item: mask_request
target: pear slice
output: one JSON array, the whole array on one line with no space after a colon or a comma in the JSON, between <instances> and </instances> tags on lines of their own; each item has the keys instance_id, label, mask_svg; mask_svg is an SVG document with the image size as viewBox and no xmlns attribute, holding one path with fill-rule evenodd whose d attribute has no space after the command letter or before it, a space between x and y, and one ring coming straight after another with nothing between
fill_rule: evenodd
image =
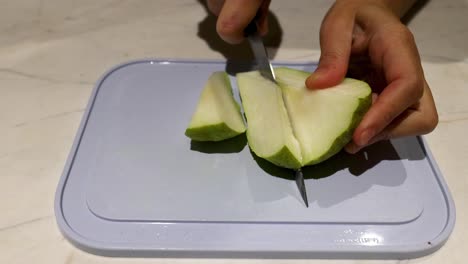
<instances>
[{"instance_id":1,"label":"pear slice","mask_svg":"<svg viewBox=\"0 0 468 264\"><path fill-rule=\"evenodd\" d=\"M185 132L186 136L196 141L220 141L234 137L245 132L246 128L238 105L234 98L230 81L226 72L213 72L204 87L201 94L196 108L188 127Z\"/></svg>"},{"instance_id":2,"label":"pear slice","mask_svg":"<svg viewBox=\"0 0 468 264\"><path fill-rule=\"evenodd\" d=\"M283 91L286 106L287 106L293 129L295 136L299 142L301 150L303 166L311 165L319 163L334 155L342 149L352 138L353 132L371 105L371 89L367 83L358 80L347 78L341 83L331 88L310 90L305 87L305 80L311 73L284 67L275 68L276 79Z\"/></svg>"},{"instance_id":3,"label":"pear slice","mask_svg":"<svg viewBox=\"0 0 468 264\"><path fill-rule=\"evenodd\" d=\"M281 167L296 169L302 167L300 148L298 142L294 136L282 95L282 91L278 85L260 75L258 71L238 73L236 76L244 112L247 122L247 138L250 148L256 155Z\"/></svg>"}]
</instances>

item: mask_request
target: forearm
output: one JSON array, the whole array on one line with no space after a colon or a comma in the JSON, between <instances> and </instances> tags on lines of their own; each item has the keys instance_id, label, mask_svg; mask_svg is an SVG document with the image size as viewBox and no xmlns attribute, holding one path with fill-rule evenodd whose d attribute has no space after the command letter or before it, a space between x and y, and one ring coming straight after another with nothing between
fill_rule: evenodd
<instances>
[{"instance_id":1,"label":"forearm","mask_svg":"<svg viewBox=\"0 0 468 264\"><path fill-rule=\"evenodd\" d=\"M404 16L409 10L417 1L418 0L383 0L393 11L396 15L400 17L400 18Z\"/></svg>"}]
</instances>

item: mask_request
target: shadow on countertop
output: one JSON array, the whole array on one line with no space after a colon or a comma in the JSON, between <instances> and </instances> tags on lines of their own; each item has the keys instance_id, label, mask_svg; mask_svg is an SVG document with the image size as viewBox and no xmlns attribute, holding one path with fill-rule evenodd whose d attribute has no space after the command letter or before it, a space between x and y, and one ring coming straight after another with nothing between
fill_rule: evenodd
<instances>
[{"instance_id":1,"label":"shadow on countertop","mask_svg":"<svg viewBox=\"0 0 468 264\"><path fill-rule=\"evenodd\" d=\"M462 61L468 58L468 49L465 44L468 39L468 32L466 28L468 12L468 2L461 0L433 1L426 0L419 0L402 19L403 23L407 24L415 37L419 52L423 61L435 63L442 63ZM325 14L332 3L308 1L291 2L287 1L278 1L274 3L278 16L270 12L269 17L270 21L269 26L271 31L265 40L272 58L276 55L276 50L281 44L283 48L302 50L320 50L319 41L319 34L320 24ZM236 46L229 45L219 38L216 32L216 17L211 14L207 8L204 0L197 0L205 8L207 16L199 23L199 31L198 36L206 42L213 50L221 53L232 64L233 58L245 59L251 56L247 43ZM288 29L288 39L287 44L282 43L283 27ZM279 19L288 19L283 23L279 24ZM309 9L314 12L306 11Z\"/></svg>"},{"instance_id":2,"label":"shadow on countertop","mask_svg":"<svg viewBox=\"0 0 468 264\"><path fill-rule=\"evenodd\" d=\"M414 35L423 61L435 63L445 63L449 62L462 61L468 58L468 49L465 44L468 39L468 32L466 29L468 13L468 2L461 0L433 1L426 0L419 0L403 19L403 22L406 23Z\"/></svg>"},{"instance_id":3,"label":"shadow on countertop","mask_svg":"<svg viewBox=\"0 0 468 264\"><path fill-rule=\"evenodd\" d=\"M217 17L210 12L206 4L206 0L197 0L204 8L206 12L206 16L198 25L198 37L204 40L212 50L216 51L222 54L227 59L226 72L232 75L236 73L251 70L253 66L244 62L249 61L253 61L253 55L250 46L247 41L234 45L229 44L220 38L216 30L216 25ZM268 15L268 25L269 31L263 39L266 48L270 59L274 59L275 57L277 48L281 45L283 32L277 17L270 11Z\"/></svg>"}]
</instances>

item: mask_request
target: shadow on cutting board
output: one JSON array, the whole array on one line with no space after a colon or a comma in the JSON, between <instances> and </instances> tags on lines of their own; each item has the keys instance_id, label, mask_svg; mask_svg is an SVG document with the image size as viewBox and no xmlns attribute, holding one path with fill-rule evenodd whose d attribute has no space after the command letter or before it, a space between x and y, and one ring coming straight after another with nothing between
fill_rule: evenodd
<instances>
[{"instance_id":1,"label":"shadow on cutting board","mask_svg":"<svg viewBox=\"0 0 468 264\"><path fill-rule=\"evenodd\" d=\"M385 163L385 161L412 160L420 160L425 158L425 153L420 150L418 139L412 138L398 140L393 143L386 141L377 143L354 155L342 151L329 159L317 165L309 166L303 168L304 177L309 183L308 185L306 181L309 203L317 203L318 207L327 208L340 203L357 195L366 191L375 185L391 187L402 185L405 181L407 176L405 169L402 162ZM251 152L255 161L269 175L293 181L294 179L294 171L279 167L257 156ZM263 201L268 200L253 191L253 196L257 196L258 199ZM365 173L375 167L380 167L370 173ZM300 197L296 190L295 193L288 193L291 195ZM269 197L273 199L278 199L278 197Z\"/></svg>"},{"instance_id":2,"label":"shadow on cutting board","mask_svg":"<svg viewBox=\"0 0 468 264\"><path fill-rule=\"evenodd\" d=\"M247 144L247 139L245 133L240 135L233 138L217 142L204 142L196 141L192 140L190 148L191 150L209 154L216 153L238 153L242 151Z\"/></svg>"},{"instance_id":3,"label":"shadow on cutting board","mask_svg":"<svg viewBox=\"0 0 468 264\"><path fill-rule=\"evenodd\" d=\"M368 170L374 167L379 163L386 160L403 160L401 159L418 160L422 159L426 156L422 153L412 153L404 157L400 156L392 144L388 141L385 141L376 143L362 151L356 154L349 154L343 151L323 162L319 164L305 167L303 169L304 179L319 179L328 177L344 169L348 169L351 174L355 176L360 176ZM257 156L251 151L254 159L261 168L267 173L273 176L283 178L283 179L294 180L294 174L291 170L279 167Z\"/></svg>"}]
</instances>

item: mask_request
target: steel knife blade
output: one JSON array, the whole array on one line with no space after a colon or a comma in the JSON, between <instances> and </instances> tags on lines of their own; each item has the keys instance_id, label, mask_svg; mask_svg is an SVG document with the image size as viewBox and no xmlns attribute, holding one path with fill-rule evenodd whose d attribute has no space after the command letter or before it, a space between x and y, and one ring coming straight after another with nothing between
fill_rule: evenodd
<instances>
[{"instance_id":1,"label":"steel knife blade","mask_svg":"<svg viewBox=\"0 0 468 264\"><path fill-rule=\"evenodd\" d=\"M257 29L256 21L254 19L247 27L244 32L246 37L249 42L257 64L260 74L264 77L276 83L276 78L274 73L273 68L269 60L267 52L262 39ZM295 172L295 181L306 207L308 207L308 202L304 179L303 174L301 169L297 169Z\"/></svg>"}]
</instances>

